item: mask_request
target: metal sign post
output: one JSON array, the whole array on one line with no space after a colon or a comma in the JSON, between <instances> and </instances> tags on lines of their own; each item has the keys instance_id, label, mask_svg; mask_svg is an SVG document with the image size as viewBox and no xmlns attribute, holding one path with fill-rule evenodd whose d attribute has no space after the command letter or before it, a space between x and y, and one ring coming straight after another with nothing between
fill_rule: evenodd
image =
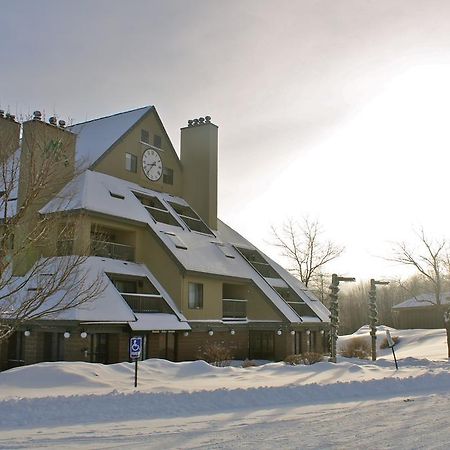
<instances>
[{"instance_id":1,"label":"metal sign post","mask_svg":"<svg viewBox=\"0 0 450 450\"><path fill-rule=\"evenodd\" d=\"M389 330L386 330L386 337L388 344L389 347L391 348L393 355L396 368L397 371L398 369L398 365L394 349L395 343L392 338L390 334Z\"/></svg>"},{"instance_id":2,"label":"metal sign post","mask_svg":"<svg viewBox=\"0 0 450 450\"><path fill-rule=\"evenodd\" d=\"M138 336L136 337L132 337L130 340L130 344L129 351L130 359L135 362L135 368L134 387L137 387L138 369L138 359L140 358L142 349L142 337Z\"/></svg>"}]
</instances>

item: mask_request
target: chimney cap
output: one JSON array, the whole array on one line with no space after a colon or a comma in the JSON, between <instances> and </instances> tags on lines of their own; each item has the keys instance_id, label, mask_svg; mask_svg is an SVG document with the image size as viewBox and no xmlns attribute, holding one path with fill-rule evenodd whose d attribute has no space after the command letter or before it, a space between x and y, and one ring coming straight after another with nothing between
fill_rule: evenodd
<instances>
[{"instance_id":1,"label":"chimney cap","mask_svg":"<svg viewBox=\"0 0 450 450\"><path fill-rule=\"evenodd\" d=\"M48 119L50 120L48 120L51 125L57 125L57 120L56 116L53 116Z\"/></svg>"},{"instance_id":2,"label":"chimney cap","mask_svg":"<svg viewBox=\"0 0 450 450\"><path fill-rule=\"evenodd\" d=\"M64 128L66 124L67 123L63 120L59 120L59 121L58 123L61 128Z\"/></svg>"},{"instance_id":3,"label":"chimney cap","mask_svg":"<svg viewBox=\"0 0 450 450\"><path fill-rule=\"evenodd\" d=\"M42 115L41 111L37 110L33 112L33 120L40 120L42 119Z\"/></svg>"},{"instance_id":4,"label":"chimney cap","mask_svg":"<svg viewBox=\"0 0 450 450\"><path fill-rule=\"evenodd\" d=\"M204 116L206 117L201 117L197 119L194 119L188 120L188 127L203 125L211 122L211 116Z\"/></svg>"}]
</instances>

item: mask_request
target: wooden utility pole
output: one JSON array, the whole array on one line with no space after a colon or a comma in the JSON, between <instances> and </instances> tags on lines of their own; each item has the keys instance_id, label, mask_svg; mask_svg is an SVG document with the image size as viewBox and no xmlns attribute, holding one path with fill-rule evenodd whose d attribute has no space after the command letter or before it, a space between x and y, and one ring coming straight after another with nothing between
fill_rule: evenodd
<instances>
[{"instance_id":1,"label":"wooden utility pole","mask_svg":"<svg viewBox=\"0 0 450 450\"><path fill-rule=\"evenodd\" d=\"M376 285L388 285L389 282L382 281L377 281L371 278L370 282L369 299L369 320L370 324L371 346L371 352L372 360L375 361L377 357L376 352L376 334L377 330L376 326L378 321L378 314L376 302Z\"/></svg>"},{"instance_id":2,"label":"wooden utility pole","mask_svg":"<svg viewBox=\"0 0 450 450\"><path fill-rule=\"evenodd\" d=\"M332 274L332 282L330 286L330 293L329 295L331 300L330 305L330 348L331 352L329 362L336 363L336 346L338 337L339 317L339 306L338 302L339 282L354 282L356 278L350 277L340 277L336 274Z\"/></svg>"}]
</instances>

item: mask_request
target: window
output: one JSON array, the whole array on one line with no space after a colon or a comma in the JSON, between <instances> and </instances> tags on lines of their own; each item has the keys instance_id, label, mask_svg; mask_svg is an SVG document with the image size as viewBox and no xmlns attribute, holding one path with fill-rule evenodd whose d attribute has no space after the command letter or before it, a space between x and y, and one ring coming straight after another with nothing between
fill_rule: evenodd
<instances>
[{"instance_id":1,"label":"window","mask_svg":"<svg viewBox=\"0 0 450 450\"><path fill-rule=\"evenodd\" d=\"M43 361L64 361L64 333L50 332L44 332L44 338Z\"/></svg>"},{"instance_id":2,"label":"window","mask_svg":"<svg viewBox=\"0 0 450 450\"><path fill-rule=\"evenodd\" d=\"M108 334L102 333L96 333L91 335L91 362L106 364L108 361Z\"/></svg>"},{"instance_id":3,"label":"window","mask_svg":"<svg viewBox=\"0 0 450 450\"><path fill-rule=\"evenodd\" d=\"M148 144L150 144L149 133L149 131L144 129L141 129L141 142Z\"/></svg>"},{"instance_id":4,"label":"window","mask_svg":"<svg viewBox=\"0 0 450 450\"><path fill-rule=\"evenodd\" d=\"M129 153L125 153L125 167L127 171L133 172L137 172L137 156L133 154Z\"/></svg>"},{"instance_id":5,"label":"window","mask_svg":"<svg viewBox=\"0 0 450 450\"><path fill-rule=\"evenodd\" d=\"M214 236L214 235L204 222L200 218L190 207L172 202L168 202L178 215L179 217L186 225L191 231L196 231L201 233L208 234Z\"/></svg>"},{"instance_id":6,"label":"window","mask_svg":"<svg viewBox=\"0 0 450 450\"><path fill-rule=\"evenodd\" d=\"M188 247L187 246L181 238L174 233L170 232L164 232L170 239L175 246L177 248L187 250Z\"/></svg>"},{"instance_id":7,"label":"window","mask_svg":"<svg viewBox=\"0 0 450 450\"><path fill-rule=\"evenodd\" d=\"M163 183L173 185L173 169L168 168L164 168L163 171Z\"/></svg>"},{"instance_id":8,"label":"window","mask_svg":"<svg viewBox=\"0 0 450 450\"><path fill-rule=\"evenodd\" d=\"M137 293L137 281L135 280L125 280L113 279L112 281L117 290L121 293Z\"/></svg>"},{"instance_id":9,"label":"window","mask_svg":"<svg viewBox=\"0 0 450 450\"><path fill-rule=\"evenodd\" d=\"M162 141L161 136L155 134L154 137L153 141L153 145L158 148L161 148Z\"/></svg>"},{"instance_id":10,"label":"window","mask_svg":"<svg viewBox=\"0 0 450 450\"><path fill-rule=\"evenodd\" d=\"M135 197L136 196L155 222L163 223L174 226L181 227L164 205L157 197L150 196L146 196L139 194L135 193Z\"/></svg>"},{"instance_id":11,"label":"window","mask_svg":"<svg viewBox=\"0 0 450 450\"><path fill-rule=\"evenodd\" d=\"M267 278L273 278L277 279L281 277L279 275L258 251L250 249L242 248L235 247L248 262L262 277Z\"/></svg>"},{"instance_id":12,"label":"window","mask_svg":"<svg viewBox=\"0 0 450 450\"><path fill-rule=\"evenodd\" d=\"M202 309L203 307L203 284L197 283L189 283L188 286L188 305L189 309Z\"/></svg>"}]
</instances>

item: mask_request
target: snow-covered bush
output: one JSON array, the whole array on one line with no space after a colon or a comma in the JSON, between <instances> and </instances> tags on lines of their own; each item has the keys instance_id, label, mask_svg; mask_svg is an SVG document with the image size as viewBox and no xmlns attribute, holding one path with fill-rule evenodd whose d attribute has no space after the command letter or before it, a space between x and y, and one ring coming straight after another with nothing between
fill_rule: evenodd
<instances>
[{"instance_id":1,"label":"snow-covered bush","mask_svg":"<svg viewBox=\"0 0 450 450\"><path fill-rule=\"evenodd\" d=\"M323 355L319 353L311 352L306 352L302 354L296 354L288 355L284 360L285 364L292 365L310 365L319 362L323 360Z\"/></svg>"},{"instance_id":2,"label":"snow-covered bush","mask_svg":"<svg viewBox=\"0 0 450 450\"><path fill-rule=\"evenodd\" d=\"M351 358L368 359L371 353L371 349L370 344L365 337L355 337L346 341L340 352L341 355L345 357Z\"/></svg>"},{"instance_id":3,"label":"snow-covered bush","mask_svg":"<svg viewBox=\"0 0 450 450\"><path fill-rule=\"evenodd\" d=\"M246 359L245 359L242 364L242 368L254 367L258 365L254 360Z\"/></svg>"},{"instance_id":4,"label":"snow-covered bush","mask_svg":"<svg viewBox=\"0 0 450 450\"><path fill-rule=\"evenodd\" d=\"M207 362L212 365L219 367L224 367L230 365L230 361L233 357L228 347L227 347L222 343L214 342L216 343L207 343L201 348L199 353L199 357Z\"/></svg>"}]
</instances>

